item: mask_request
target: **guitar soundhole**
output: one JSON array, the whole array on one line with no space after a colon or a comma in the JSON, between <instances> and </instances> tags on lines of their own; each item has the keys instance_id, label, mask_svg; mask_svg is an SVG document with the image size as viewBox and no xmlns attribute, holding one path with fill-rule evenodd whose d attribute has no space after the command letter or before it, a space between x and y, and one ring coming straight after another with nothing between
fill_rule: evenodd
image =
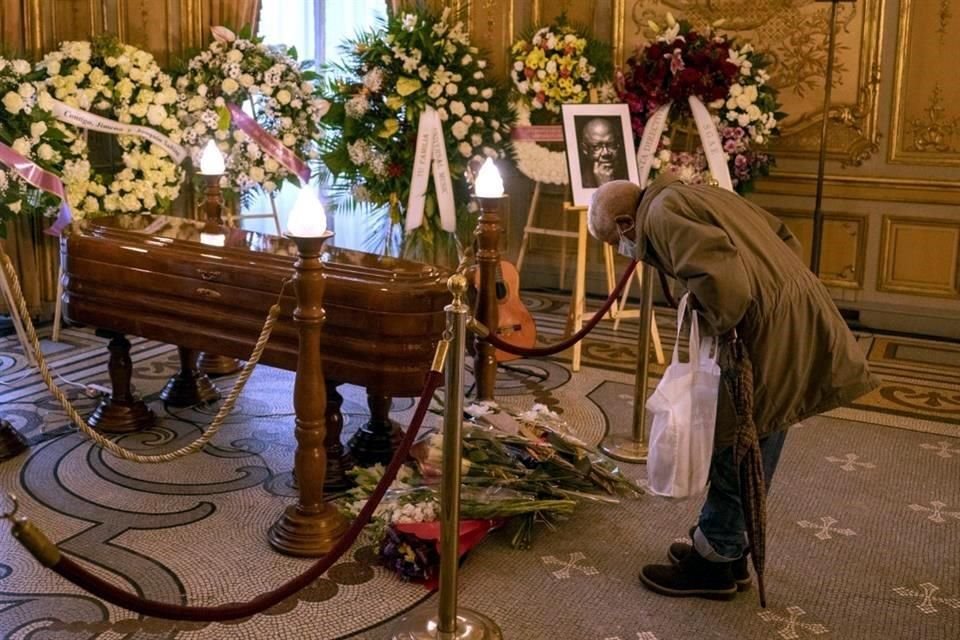
<instances>
[{"instance_id":1,"label":"guitar soundhole","mask_svg":"<svg viewBox=\"0 0 960 640\"><path fill-rule=\"evenodd\" d=\"M505 283L499 280L496 284L496 295L498 299L502 299L506 298L507 294L507 289Z\"/></svg>"}]
</instances>

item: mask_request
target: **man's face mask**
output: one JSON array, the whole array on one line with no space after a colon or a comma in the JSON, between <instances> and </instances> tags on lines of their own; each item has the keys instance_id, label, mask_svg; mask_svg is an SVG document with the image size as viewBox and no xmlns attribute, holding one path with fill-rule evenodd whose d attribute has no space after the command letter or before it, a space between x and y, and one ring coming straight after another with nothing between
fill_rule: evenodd
<instances>
[{"instance_id":1,"label":"man's face mask","mask_svg":"<svg viewBox=\"0 0 960 640\"><path fill-rule=\"evenodd\" d=\"M617 224L619 237L618 252L625 257L632 259L637 259L637 245L635 239L635 234L634 221L632 216L623 215L617 216L615 220Z\"/></svg>"}]
</instances>

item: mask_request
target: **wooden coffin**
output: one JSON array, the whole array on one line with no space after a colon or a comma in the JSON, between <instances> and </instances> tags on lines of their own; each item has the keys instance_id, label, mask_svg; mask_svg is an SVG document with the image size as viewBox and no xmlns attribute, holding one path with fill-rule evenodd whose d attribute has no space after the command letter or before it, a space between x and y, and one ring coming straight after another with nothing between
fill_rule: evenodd
<instances>
[{"instance_id":1,"label":"wooden coffin","mask_svg":"<svg viewBox=\"0 0 960 640\"><path fill-rule=\"evenodd\" d=\"M296 246L285 238L224 227L224 247L201 244L202 222L174 217L131 214L75 222L60 243L64 280L64 315L70 321L127 334L136 335L192 349L247 359L271 307L276 301L284 280L293 276ZM445 324L444 307L450 300L445 274L434 266L333 247L324 254L327 282L324 301L326 316L321 347L325 377L330 381L366 386L369 392L390 397L419 395ZM282 313L260 362L291 370L296 368L298 337L292 318L295 301L292 283L287 288L281 304Z\"/></svg>"}]
</instances>

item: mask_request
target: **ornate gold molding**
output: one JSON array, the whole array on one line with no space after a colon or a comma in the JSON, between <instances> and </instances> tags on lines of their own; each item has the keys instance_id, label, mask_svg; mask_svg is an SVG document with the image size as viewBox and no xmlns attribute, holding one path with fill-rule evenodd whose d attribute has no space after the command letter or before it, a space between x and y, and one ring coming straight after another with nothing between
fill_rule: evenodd
<instances>
[{"instance_id":1,"label":"ornate gold molding","mask_svg":"<svg viewBox=\"0 0 960 640\"><path fill-rule=\"evenodd\" d=\"M866 270L866 252L868 232L868 217L864 215L824 212L823 260L821 265L820 278L826 286L851 289L862 289ZM813 223L813 217L810 211L774 208L770 211L781 218L794 233L804 249L805 261L809 262Z\"/></svg>"},{"instance_id":2,"label":"ornate gold molding","mask_svg":"<svg viewBox=\"0 0 960 640\"><path fill-rule=\"evenodd\" d=\"M960 182L951 180L926 180L882 177L849 176L827 175L824 181L824 197L828 198L907 203L922 205L939 205L960 206ZM755 183L755 193L760 194L814 197L816 185L816 175L812 173L778 171L768 177L758 179Z\"/></svg>"},{"instance_id":3,"label":"ornate gold molding","mask_svg":"<svg viewBox=\"0 0 960 640\"><path fill-rule=\"evenodd\" d=\"M892 97L891 134L888 149L888 162L922 165L960 166L960 87L957 82L956 59L960 51L960 29L952 18L951 2L947 1L938 2L939 10L934 12L923 2L916 3L912 0L901 0L897 40L894 89ZM938 33L938 38L929 37L930 31Z\"/></svg>"}]
</instances>

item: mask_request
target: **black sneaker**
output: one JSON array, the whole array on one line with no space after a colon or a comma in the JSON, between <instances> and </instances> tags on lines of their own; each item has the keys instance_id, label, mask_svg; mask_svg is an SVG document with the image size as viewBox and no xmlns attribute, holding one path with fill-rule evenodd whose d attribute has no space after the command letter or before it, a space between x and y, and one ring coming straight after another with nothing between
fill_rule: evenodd
<instances>
[{"instance_id":1,"label":"black sneaker","mask_svg":"<svg viewBox=\"0 0 960 640\"><path fill-rule=\"evenodd\" d=\"M640 581L649 589L660 594L673 597L698 597L722 600L731 600L737 595L737 585L733 578L730 562L710 562L700 556L694 548L678 564L662 565L645 565L639 575Z\"/></svg>"},{"instance_id":2,"label":"black sneaker","mask_svg":"<svg viewBox=\"0 0 960 640\"><path fill-rule=\"evenodd\" d=\"M731 562L731 571L739 593L750 589L752 583L748 565L747 553L744 553L741 557ZM668 558L673 565L677 565L694 550L691 544L680 542L676 542L671 544L668 550ZM692 527L689 532L689 536L692 541L696 527Z\"/></svg>"}]
</instances>

